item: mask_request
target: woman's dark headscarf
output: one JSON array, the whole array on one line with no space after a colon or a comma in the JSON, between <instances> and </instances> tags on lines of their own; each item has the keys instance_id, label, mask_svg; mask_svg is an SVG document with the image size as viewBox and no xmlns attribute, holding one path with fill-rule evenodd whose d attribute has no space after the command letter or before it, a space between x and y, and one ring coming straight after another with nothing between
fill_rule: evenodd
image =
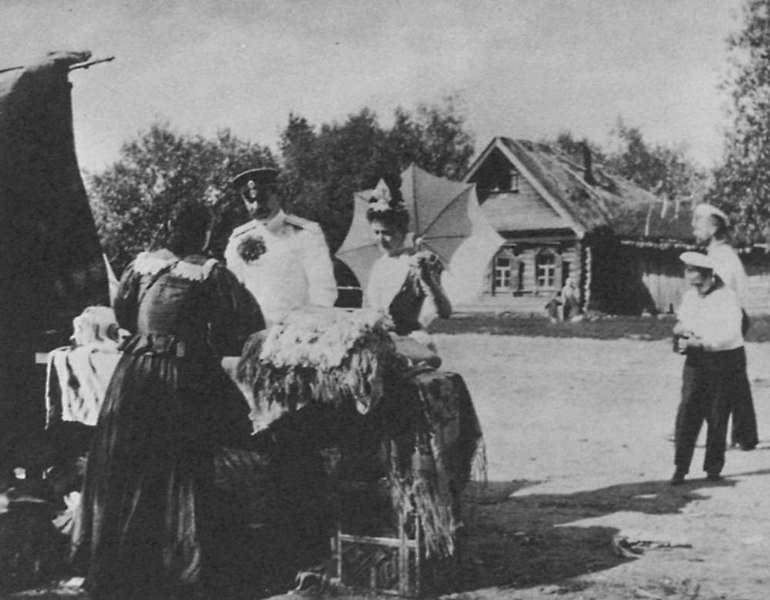
<instances>
[{"instance_id":1,"label":"woman's dark headscarf","mask_svg":"<svg viewBox=\"0 0 770 600\"><path fill-rule=\"evenodd\" d=\"M174 209L168 224L168 235L165 245L167 249L179 256L183 256L203 251L207 238L212 216L208 208L199 202L191 201L183 201Z\"/></svg>"}]
</instances>

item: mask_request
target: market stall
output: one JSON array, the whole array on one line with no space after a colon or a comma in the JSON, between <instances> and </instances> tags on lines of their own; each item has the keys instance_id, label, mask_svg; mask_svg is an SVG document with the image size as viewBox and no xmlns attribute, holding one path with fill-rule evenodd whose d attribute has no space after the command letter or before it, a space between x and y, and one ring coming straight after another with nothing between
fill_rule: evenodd
<instances>
[{"instance_id":1,"label":"market stall","mask_svg":"<svg viewBox=\"0 0 770 600\"><path fill-rule=\"evenodd\" d=\"M458 538L463 522L462 493L471 478L483 476L483 453L481 433L469 392L460 375L435 369L402 353L377 312L362 310L308 308L290 313L284 321L249 338L241 357L227 357L222 363L248 401L254 433L246 446L224 448L217 458L217 486L228 503L242 514L242 525L280 542L286 563L300 569L326 561L326 575L347 584L416 595L429 587L426 567L458 555ZM113 368L119 356L113 346L90 337L86 343L53 351L49 364L48 407L50 429L68 420L91 426L104 371ZM106 331L103 321L91 324Z\"/></svg>"},{"instance_id":2,"label":"market stall","mask_svg":"<svg viewBox=\"0 0 770 600\"><path fill-rule=\"evenodd\" d=\"M472 477L483 477L483 452L481 432L470 396L461 375L438 370L410 357L389 332L380 315L370 310L310 309L295 312L265 334L256 335L247 343L239 367L239 380L253 391L253 417L266 435L286 417L307 415L304 431L324 460L324 474L315 504L326 506L324 529L333 533L334 574L344 583L418 596L428 584L419 565L456 557L459 532L462 526L462 493ZM306 465L305 459L297 454L295 463ZM314 480L305 470L301 481ZM308 493L305 485L297 493Z\"/></svg>"}]
</instances>

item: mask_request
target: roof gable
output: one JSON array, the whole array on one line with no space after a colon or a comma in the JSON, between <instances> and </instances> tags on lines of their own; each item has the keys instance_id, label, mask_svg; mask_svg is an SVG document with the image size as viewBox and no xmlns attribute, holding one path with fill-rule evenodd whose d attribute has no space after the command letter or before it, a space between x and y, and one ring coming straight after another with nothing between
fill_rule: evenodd
<instances>
[{"instance_id":1,"label":"roof gable","mask_svg":"<svg viewBox=\"0 0 770 600\"><path fill-rule=\"evenodd\" d=\"M660 201L651 193L620 177L608 175L600 165L591 169L592 183L586 182L586 169L549 145L496 136L472 164L465 178L467 182L475 182L480 171L492 161L497 161L501 154L517 172L530 183L555 212L581 237L586 233L598 227L610 227L620 236L645 237L645 231L637 214L656 210L650 206L660 207ZM665 228L666 223L660 223L665 230L671 229L671 235L682 236L681 227ZM645 219L644 223L649 234L649 220Z\"/></svg>"},{"instance_id":2,"label":"roof gable","mask_svg":"<svg viewBox=\"0 0 770 600\"><path fill-rule=\"evenodd\" d=\"M465 178L465 181L476 183L475 176L478 170L489 160L495 160L496 151L501 153L510 164L515 168L517 172L529 182L538 193L578 236L582 237L587 229L584 224L575 219L573 214L565 208L564 203L557 198L547 179L543 177L539 169L533 169L533 165L528 164L525 156L523 161L521 153L515 151L505 142L510 140L498 137L493 139L492 141L473 164Z\"/></svg>"}]
</instances>

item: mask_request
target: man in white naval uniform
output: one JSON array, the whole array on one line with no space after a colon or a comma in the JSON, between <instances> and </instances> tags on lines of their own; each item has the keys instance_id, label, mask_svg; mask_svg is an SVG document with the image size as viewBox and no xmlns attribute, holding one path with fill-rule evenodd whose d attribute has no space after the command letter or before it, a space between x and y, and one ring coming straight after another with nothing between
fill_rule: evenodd
<instances>
[{"instance_id":1,"label":"man in white naval uniform","mask_svg":"<svg viewBox=\"0 0 770 600\"><path fill-rule=\"evenodd\" d=\"M697 242L706 246L707 254L726 286L735 292L743 310L744 322L743 335L748 328L748 318L745 311L747 276L741 260L734 248L727 241L729 218L721 209L702 202L693 209L692 231ZM733 398L732 409L732 426L731 441L733 446L739 446L744 450L752 450L758 445L758 436L756 416L748 377L744 365L744 376L740 381L740 385Z\"/></svg>"},{"instance_id":2,"label":"man in white naval uniform","mask_svg":"<svg viewBox=\"0 0 770 600\"><path fill-rule=\"evenodd\" d=\"M283 212L279 198L277 184L278 170L261 168L246 171L236 176L231 182L240 195L252 220L236 228L230 237L225 252L226 265L255 297L268 323L280 321L290 310L308 305L333 306L337 296L337 289L330 255L323 232L317 223Z\"/></svg>"}]
</instances>

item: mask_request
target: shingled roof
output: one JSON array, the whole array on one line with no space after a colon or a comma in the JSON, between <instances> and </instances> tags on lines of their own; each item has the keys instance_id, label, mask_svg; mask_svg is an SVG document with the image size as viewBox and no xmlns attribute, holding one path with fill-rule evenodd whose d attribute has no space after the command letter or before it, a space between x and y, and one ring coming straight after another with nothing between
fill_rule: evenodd
<instances>
[{"instance_id":1,"label":"shingled roof","mask_svg":"<svg viewBox=\"0 0 770 600\"><path fill-rule=\"evenodd\" d=\"M622 237L624 242L641 247L691 249L696 246L691 227L692 215L692 206L690 202L683 202L678 205L673 202L658 201L654 203L644 204L629 207L613 220L613 229Z\"/></svg>"},{"instance_id":2,"label":"shingled roof","mask_svg":"<svg viewBox=\"0 0 770 600\"><path fill-rule=\"evenodd\" d=\"M648 242L685 243L691 241L689 210L669 211L659 198L622 177L610 173L600 165L592 165L588 178L586 166L577 163L552 145L502 137L495 137L471 166L465 180L472 181L474 173L494 149L500 150L556 211L570 220L578 233L583 234L601 227L610 227L619 237Z\"/></svg>"}]
</instances>

